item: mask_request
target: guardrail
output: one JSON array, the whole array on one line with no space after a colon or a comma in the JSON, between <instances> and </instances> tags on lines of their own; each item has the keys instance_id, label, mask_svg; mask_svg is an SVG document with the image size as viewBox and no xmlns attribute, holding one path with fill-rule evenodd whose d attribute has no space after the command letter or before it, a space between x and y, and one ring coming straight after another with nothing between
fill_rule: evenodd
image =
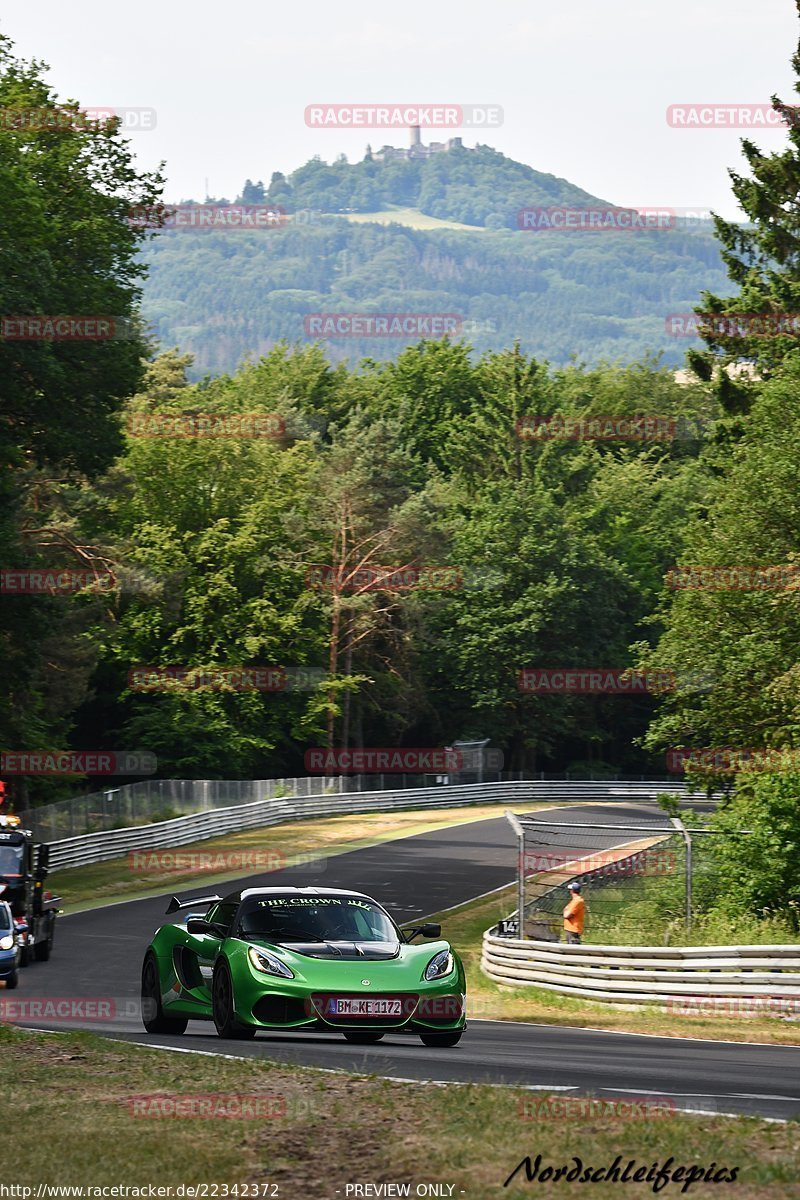
<instances>
[{"instance_id":1,"label":"guardrail","mask_svg":"<svg viewBox=\"0 0 800 1200\"><path fill-rule=\"evenodd\" d=\"M690 1011L693 1001L713 999L759 1001L764 999L787 1001L792 1011L800 1011L800 944L708 947L625 947L609 945L563 945L545 941L508 939L488 931L484 935L481 969L494 982L514 986L525 985L601 1001L660 1005L683 1001Z\"/></svg>"},{"instance_id":2,"label":"guardrail","mask_svg":"<svg viewBox=\"0 0 800 1200\"><path fill-rule=\"evenodd\" d=\"M346 792L264 799L176 818L161 822L83 835L49 843L51 869L61 869L105 861L135 850L175 847L255 827L275 825L294 820L345 814L491 804L529 804L600 801L627 799L651 799L663 792L687 795L682 783L656 781L633 783L574 781L509 781L503 782L415 788L392 791ZM207 781L193 781L200 790Z\"/></svg>"}]
</instances>

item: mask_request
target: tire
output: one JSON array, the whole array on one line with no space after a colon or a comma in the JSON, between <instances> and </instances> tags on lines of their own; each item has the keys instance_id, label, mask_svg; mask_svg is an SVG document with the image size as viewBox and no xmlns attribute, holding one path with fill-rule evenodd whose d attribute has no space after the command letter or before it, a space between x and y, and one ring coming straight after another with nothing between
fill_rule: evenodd
<instances>
[{"instance_id":1,"label":"tire","mask_svg":"<svg viewBox=\"0 0 800 1200\"><path fill-rule=\"evenodd\" d=\"M188 1024L188 1019L167 1017L164 1013L161 999L158 966L155 957L152 953L148 953L143 962L141 986L141 1014L144 1027L147 1033L180 1035L184 1033Z\"/></svg>"},{"instance_id":2,"label":"tire","mask_svg":"<svg viewBox=\"0 0 800 1200\"><path fill-rule=\"evenodd\" d=\"M420 1037L423 1044L430 1047L452 1047L458 1044L464 1031L458 1030L444 1033L421 1033Z\"/></svg>"},{"instance_id":3,"label":"tire","mask_svg":"<svg viewBox=\"0 0 800 1200\"><path fill-rule=\"evenodd\" d=\"M356 1044L371 1044L379 1042L385 1036L383 1032L357 1031L345 1031L344 1036L348 1042Z\"/></svg>"},{"instance_id":4,"label":"tire","mask_svg":"<svg viewBox=\"0 0 800 1200\"><path fill-rule=\"evenodd\" d=\"M47 939L40 943L35 944L34 949L34 956L37 961L48 961L51 955L54 939L54 923L51 923L49 933Z\"/></svg>"},{"instance_id":5,"label":"tire","mask_svg":"<svg viewBox=\"0 0 800 1200\"><path fill-rule=\"evenodd\" d=\"M255 1036L256 1027L242 1024L235 1018L235 1006L232 981L228 965L223 961L214 970L212 982L212 1009L214 1023L219 1036L226 1039L247 1040Z\"/></svg>"},{"instance_id":6,"label":"tire","mask_svg":"<svg viewBox=\"0 0 800 1200\"><path fill-rule=\"evenodd\" d=\"M6 990L12 990L18 988L18 972L15 970L6 977L5 984Z\"/></svg>"}]
</instances>

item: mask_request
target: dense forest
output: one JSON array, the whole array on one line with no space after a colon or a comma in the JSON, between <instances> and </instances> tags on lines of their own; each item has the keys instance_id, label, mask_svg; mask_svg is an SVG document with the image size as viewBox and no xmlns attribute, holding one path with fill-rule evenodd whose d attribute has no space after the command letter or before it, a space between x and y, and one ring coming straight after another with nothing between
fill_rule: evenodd
<instances>
[{"instance_id":1,"label":"dense forest","mask_svg":"<svg viewBox=\"0 0 800 1200\"><path fill-rule=\"evenodd\" d=\"M682 227L651 232L543 232L500 230L419 229L404 225L353 224L343 217L306 212L312 223L292 222L262 231L206 232L172 229L155 234L142 251L141 260L148 268L142 310L160 344L193 354L192 378L235 371L244 359L254 360L283 341L307 345L314 335L306 332L309 313L455 313L460 319L459 332L477 352L501 351L518 340L524 353L562 366L574 359L595 367L602 361L634 361L657 351L673 369L682 365L687 348L700 342L671 333L670 314L691 314L704 288L723 288L726 279L717 242L707 230ZM410 339L350 335L324 339L327 358L357 367L362 358L395 359Z\"/></svg>"},{"instance_id":2,"label":"dense forest","mask_svg":"<svg viewBox=\"0 0 800 1200\"><path fill-rule=\"evenodd\" d=\"M692 778L737 789L724 817L755 830L746 852L764 871L731 869L730 888L750 888L742 903L754 910L797 879L796 822L800 741L800 591L796 583L800 530L800 350L791 323L772 336L709 326L682 379L658 361L552 363L512 338L499 350L444 337L402 347L392 361L335 362L317 344L297 344L296 321L329 287L338 262L337 303L373 294L377 261L386 295L429 306L428 279L470 278L469 295L490 297L474 315L498 316L512 291L551 303L552 335L567 322L567 294L548 289L555 274L583 295L575 249L503 231L437 234L437 249L419 233L339 225L277 230L274 252L250 235L157 235L154 247L125 214L160 202L163 180L137 172L115 120L50 129L0 125L0 198L7 223L0 253L0 308L4 314L112 314L125 335L102 339L0 337L3 591L0 737L7 750L141 749L156 756L161 776L224 778L302 774L308 747L431 747L485 737L503 753L508 771L663 772L677 753L726 746L687 765ZM784 150L766 156L745 142L750 177L732 176L747 225L716 220L715 248L690 233L599 239L581 252L595 284L639 321L627 284L637 272L655 310L689 303L702 272L701 312L796 313L800 129L792 127ZM241 321L269 306L285 339L237 370L193 380L191 356L149 341L141 312L143 278L150 268L150 304L181 271L182 308L171 319L196 322L199 343L212 344L211 294ZM71 111L51 94L38 64L21 63L0 39L0 105ZM639 672L645 687L555 692L520 682L556 670ZM8 777L13 802L35 802L92 787L93 780L22 774ZM46 579L66 570L81 575L80 588L11 586L14 571ZM239 687L242 670L289 684ZM526 276L526 252L539 259L540 293ZM314 292L290 302L300 277L314 277ZM365 260L343 265L342 255L363 244Z\"/></svg>"}]
</instances>

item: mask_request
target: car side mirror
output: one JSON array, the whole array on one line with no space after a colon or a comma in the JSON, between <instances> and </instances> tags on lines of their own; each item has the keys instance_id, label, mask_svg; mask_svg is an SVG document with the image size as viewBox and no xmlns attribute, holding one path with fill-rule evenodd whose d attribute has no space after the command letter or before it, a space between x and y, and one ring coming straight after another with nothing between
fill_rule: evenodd
<instances>
[{"instance_id":1,"label":"car side mirror","mask_svg":"<svg viewBox=\"0 0 800 1200\"><path fill-rule=\"evenodd\" d=\"M437 923L430 922L417 926L403 927L403 932L406 943L410 943L416 935L420 935L429 938L439 938L441 935L441 924Z\"/></svg>"},{"instance_id":2,"label":"car side mirror","mask_svg":"<svg viewBox=\"0 0 800 1200\"><path fill-rule=\"evenodd\" d=\"M190 917L186 923L187 930L190 934L199 935L205 934L221 938L226 937L228 932L226 927L218 923L208 921L204 918L196 917Z\"/></svg>"}]
</instances>

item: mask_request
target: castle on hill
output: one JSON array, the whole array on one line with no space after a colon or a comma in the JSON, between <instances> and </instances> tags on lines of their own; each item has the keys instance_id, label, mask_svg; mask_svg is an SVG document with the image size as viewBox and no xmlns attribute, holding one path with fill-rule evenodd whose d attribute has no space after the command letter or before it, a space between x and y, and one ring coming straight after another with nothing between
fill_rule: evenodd
<instances>
[{"instance_id":1,"label":"castle on hill","mask_svg":"<svg viewBox=\"0 0 800 1200\"><path fill-rule=\"evenodd\" d=\"M410 142L407 148L399 148L385 145L373 153L371 146L367 145L366 158L381 162L397 160L407 160L426 159L436 154L446 152L456 148L471 151L478 148L464 147L462 137L453 137L444 142L432 142L427 145L422 143L420 126L410 126Z\"/></svg>"}]
</instances>

